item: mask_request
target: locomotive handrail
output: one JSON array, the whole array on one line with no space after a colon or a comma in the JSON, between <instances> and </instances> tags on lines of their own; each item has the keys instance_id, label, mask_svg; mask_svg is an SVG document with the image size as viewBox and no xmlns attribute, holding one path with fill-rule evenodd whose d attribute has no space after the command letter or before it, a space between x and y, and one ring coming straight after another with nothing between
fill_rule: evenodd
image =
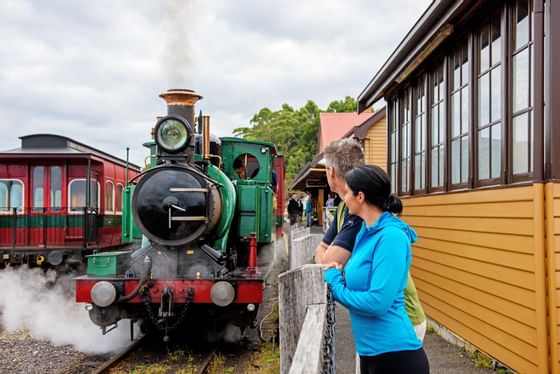
<instances>
[{"instance_id":1,"label":"locomotive handrail","mask_svg":"<svg viewBox=\"0 0 560 374\"><path fill-rule=\"evenodd\" d=\"M146 282L149 274L150 274L152 262L150 257L146 256L144 259L144 266L142 274L140 280L135 288L132 292L127 295L123 296L119 298L118 302L126 302L130 300L136 296L141 288Z\"/></svg>"}]
</instances>

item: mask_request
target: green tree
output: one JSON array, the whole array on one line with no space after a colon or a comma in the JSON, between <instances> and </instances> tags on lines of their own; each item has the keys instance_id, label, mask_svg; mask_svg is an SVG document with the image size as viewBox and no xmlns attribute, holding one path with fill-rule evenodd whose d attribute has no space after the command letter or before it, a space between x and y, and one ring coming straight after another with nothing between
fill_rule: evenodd
<instances>
[{"instance_id":1,"label":"green tree","mask_svg":"<svg viewBox=\"0 0 560 374\"><path fill-rule=\"evenodd\" d=\"M319 123L321 110L315 102L309 100L300 109L296 110L288 104L283 104L279 110L273 111L266 107L261 109L252 118L248 126L234 129L234 135L251 140L267 141L275 144L279 153L285 155L286 173L286 183L291 183L297 174L317 153ZM331 102L325 111L330 112L356 112L357 101L348 95L342 100Z\"/></svg>"}]
</instances>

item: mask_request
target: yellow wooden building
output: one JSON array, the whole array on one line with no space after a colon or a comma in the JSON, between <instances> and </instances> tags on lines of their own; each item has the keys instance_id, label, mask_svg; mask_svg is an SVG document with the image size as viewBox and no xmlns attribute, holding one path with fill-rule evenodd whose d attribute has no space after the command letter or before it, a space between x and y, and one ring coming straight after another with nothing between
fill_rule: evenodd
<instances>
[{"instance_id":1,"label":"yellow wooden building","mask_svg":"<svg viewBox=\"0 0 560 374\"><path fill-rule=\"evenodd\" d=\"M512 369L524 373L560 373L560 68L560 0L523 0L507 1L456 0L433 2L358 97L360 111L383 99L388 104L388 168L394 190L404 201L403 218L417 230L419 238L413 249L412 273L422 302L429 317L458 336Z\"/></svg>"}]
</instances>

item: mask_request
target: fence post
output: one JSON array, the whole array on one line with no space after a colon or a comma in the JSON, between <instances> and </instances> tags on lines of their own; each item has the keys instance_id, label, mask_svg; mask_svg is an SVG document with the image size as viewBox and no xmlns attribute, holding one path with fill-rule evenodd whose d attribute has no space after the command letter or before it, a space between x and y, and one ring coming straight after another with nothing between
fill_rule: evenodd
<instances>
[{"instance_id":1,"label":"fence post","mask_svg":"<svg viewBox=\"0 0 560 374\"><path fill-rule=\"evenodd\" d=\"M327 287L323 280L323 270L321 265L305 265L296 269L280 274L279 279L279 305L280 319L279 323L280 337L280 370L281 374L287 374L290 369L307 311L309 305L321 304L325 304Z\"/></svg>"}]
</instances>

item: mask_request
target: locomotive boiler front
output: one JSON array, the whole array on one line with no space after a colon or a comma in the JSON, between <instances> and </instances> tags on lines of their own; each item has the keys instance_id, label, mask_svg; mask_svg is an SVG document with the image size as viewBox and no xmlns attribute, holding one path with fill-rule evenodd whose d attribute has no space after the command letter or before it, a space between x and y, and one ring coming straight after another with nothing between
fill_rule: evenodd
<instances>
[{"instance_id":1,"label":"locomotive boiler front","mask_svg":"<svg viewBox=\"0 0 560 374\"><path fill-rule=\"evenodd\" d=\"M189 166L173 165L161 165L146 173L136 187L133 197L133 216L140 230L153 242L168 247L185 245L212 231L218 222L222 212L222 201L217 185L198 170Z\"/></svg>"}]
</instances>

